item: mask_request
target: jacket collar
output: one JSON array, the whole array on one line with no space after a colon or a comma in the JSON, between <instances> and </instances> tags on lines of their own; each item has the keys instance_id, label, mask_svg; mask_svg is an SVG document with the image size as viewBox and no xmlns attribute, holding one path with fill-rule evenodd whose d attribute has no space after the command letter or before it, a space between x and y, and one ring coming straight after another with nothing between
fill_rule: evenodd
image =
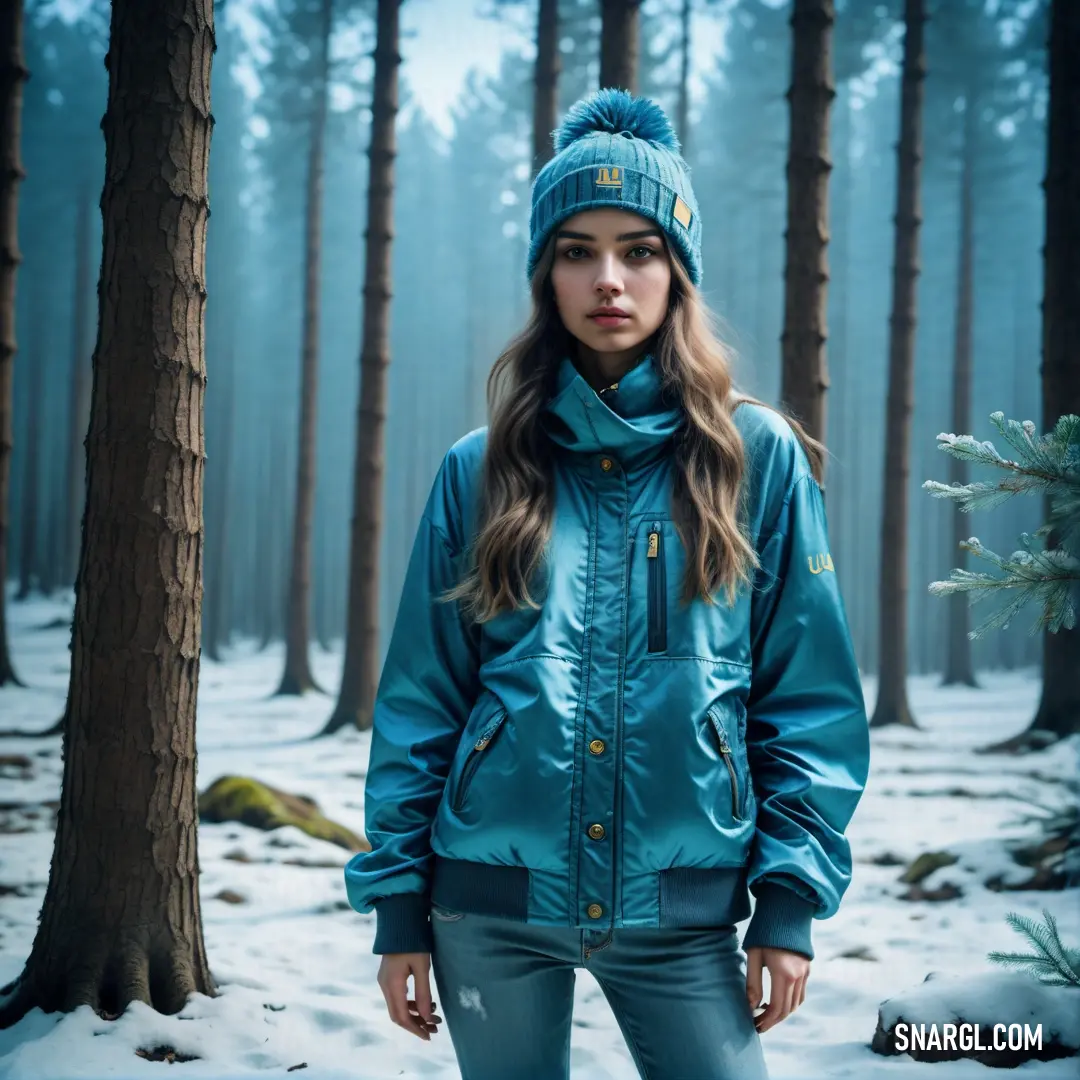
<instances>
[{"instance_id":1,"label":"jacket collar","mask_svg":"<svg viewBox=\"0 0 1080 1080\"><path fill-rule=\"evenodd\" d=\"M619 380L617 390L598 395L568 356L563 358L558 369L555 393L546 404L543 419L544 429L553 441L571 451L582 453L608 452L625 464L635 464L653 456L662 449L683 422L683 411L676 395L663 390L661 377L651 354L647 354Z\"/></svg>"}]
</instances>

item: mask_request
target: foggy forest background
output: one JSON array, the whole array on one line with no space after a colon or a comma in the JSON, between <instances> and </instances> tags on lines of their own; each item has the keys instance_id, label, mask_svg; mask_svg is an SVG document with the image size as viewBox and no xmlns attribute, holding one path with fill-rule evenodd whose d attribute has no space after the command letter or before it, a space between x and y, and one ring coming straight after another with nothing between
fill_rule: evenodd
<instances>
[{"instance_id":1,"label":"foggy forest background","mask_svg":"<svg viewBox=\"0 0 1080 1080\"><path fill-rule=\"evenodd\" d=\"M217 0L207 261L204 651L212 658L240 635L266 642L284 637L294 505L302 342L306 181L320 50L320 3L303 0ZM912 672L938 671L946 658L947 603L925 589L964 561L952 542L951 508L920 490L924 479L946 479L947 459L936 447L936 434L953 430L952 370L965 328L959 296L962 258L973 259L971 434L991 439L990 412L1040 422L1040 346L1046 93L1046 4L937 0L926 26L925 147L910 491L908 658ZM443 454L456 439L485 422L485 382L493 360L528 314L525 264L533 142L534 53L506 52L494 77L473 74L453 108L453 135L443 137L410 90L410 41L404 38L394 199L393 288L380 624L385 647L422 506ZM9 571L21 596L71 588L78 558L100 247L108 5L92 0L78 9L44 1L27 8L22 153L27 176L19 195L19 268ZM827 497L833 554L862 670L877 671L879 568L902 4L838 3L833 38L828 316ZM738 355L737 378L744 389L773 403L779 398L791 33L789 4L759 0L695 3L694 21L725 19L724 46L701 76L707 91L680 132L704 222L704 292ZM330 648L344 635L359 364L373 38L373 4L334 0L321 242L311 606L312 648ZM683 79L680 0L651 0L642 9L639 90L678 117ZM589 0L560 0L559 113L597 85L600 41L597 5ZM1042 643L1025 619L971 643L974 668L1034 665ZM995 551L1012 551L1018 535L1043 521L1038 501L1014 500L972 520L969 532ZM969 250L962 252L961 205L966 188L974 214ZM508 0L488 5L491 19L512 17ZM965 99L980 103L965 128Z\"/></svg>"}]
</instances>

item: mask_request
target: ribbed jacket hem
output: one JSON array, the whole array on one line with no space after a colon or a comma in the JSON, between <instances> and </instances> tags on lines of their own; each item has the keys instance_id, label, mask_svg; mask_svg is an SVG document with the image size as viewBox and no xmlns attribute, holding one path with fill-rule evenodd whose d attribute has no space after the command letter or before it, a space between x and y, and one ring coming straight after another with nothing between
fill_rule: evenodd
<instances>
[{"instance_id":1,"label":"ribbed jacket hem","mask_svg":"<svg viewBox=\"0 0 1080 1080\"><path fill-rule=\"evenodd\" d=\"M640 877L633 888L640 899L648 897L648 917L632 920L630 924L678 928L730 926L749 917L750 907L745 866L712 868L676 867ZM523 922L530 922L530 908L546 906L536 898L546 895L550 909L552 895L563 895L567 882L552 882L551 877L521 866L488 864L436 856L431 889L431 902L450 910L498 917ZM580 927L601 926L586 915L587 896L580 904ZM633 887L624 879L624 892ZM534 920L553 926L551 920Z\"/></svg>"},{"instance_id":2,"label":"ribbed jacket hem","mask_svg":"<svg viewBox=\"0 0 1080 1080\"><path fill-rule=\"evenodd\" d=\"M375 902L376 922L376 931L373 954L432 952L432 937L429 918L430 902L427 895L410 893L387 896Z\"/></svg>"},{"instance_id":3,"label":"ribbed jacket hem","mask_svg":"<svg viewBox=\"0 0 1080 1080\"><path fill-rule=\"evenodd\" d=\"M815 958L811 942L811 926L816 907L792 890L774 882L764 882L752 889L756 899L755 909L742 944L744 950L754 947L779 948L803 954L809 959Z\"/></svg>"}]
</instances>

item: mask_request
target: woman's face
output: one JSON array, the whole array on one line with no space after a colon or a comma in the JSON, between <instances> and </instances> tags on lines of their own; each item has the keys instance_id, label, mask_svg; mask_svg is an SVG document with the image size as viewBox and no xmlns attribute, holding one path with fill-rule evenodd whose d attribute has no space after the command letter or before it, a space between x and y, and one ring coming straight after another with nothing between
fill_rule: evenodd
<instances>
[{"instance_id":1,"label":"woman's face","mask_svg":"<svg viewBox=\"0 0 1080 1080\"><path fill-rule=\"evenodd\" d=\"M667 315L672 270L660 227L653 221L625 210L602 208L580 212L561 224L555 233L556 245L551 277L556 306L567 330L609 370L639 355L640 345L658 330ZM597 314L598 309L614 309L611 315Z\"/></svg>"}]
</instances>

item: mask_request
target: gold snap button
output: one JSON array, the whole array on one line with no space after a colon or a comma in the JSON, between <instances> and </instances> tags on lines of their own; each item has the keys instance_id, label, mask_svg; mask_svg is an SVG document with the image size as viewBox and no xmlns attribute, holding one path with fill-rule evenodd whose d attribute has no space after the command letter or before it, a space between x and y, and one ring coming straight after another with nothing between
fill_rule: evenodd
<instances>
[{"instance_id":1,"label":"gold snap button","mask_svg":"<svg viewBox=\"0 0 1080 1080\"><path fill-rule=\"evenodd\" d=\"M603 470L606 471L610 471L613 466L613 461L609 458L606 457L602 458L600 463Z\"/></svg>"},{"instance_id":2,"label":"gold snap button","mask_svg":"<svg viewBox=\"0 0 1080 1080\"><path fill-rule=\"evenodd\" d=\"M587 910L588 917L595 919L601 917L603 913L603 910L599 904L590 904Z\"/></svg>"},{"instance_id":3,"label":"gold snap button","mask_svg":"<svg viewBox=\"0 0 1080 1080\"><path fill-rule=\"evenodd\" d=\"M605 749L605 745L603 741L599 739L595 739L590 742L589 747L590 752L597 755L603 753Z\"/></svg>"},{"instance_id":4,"label":"gold snap button","mask_svg":"<svg viewBox=\"0 0 1080 1080\"><path fill-rule=\"evenodd\" d=\"M594 824L589 827L588 832L590 837L595 840L600 840L604 838L605 834L605 828L600 824Z\"/></svg>"}]
</instances>

